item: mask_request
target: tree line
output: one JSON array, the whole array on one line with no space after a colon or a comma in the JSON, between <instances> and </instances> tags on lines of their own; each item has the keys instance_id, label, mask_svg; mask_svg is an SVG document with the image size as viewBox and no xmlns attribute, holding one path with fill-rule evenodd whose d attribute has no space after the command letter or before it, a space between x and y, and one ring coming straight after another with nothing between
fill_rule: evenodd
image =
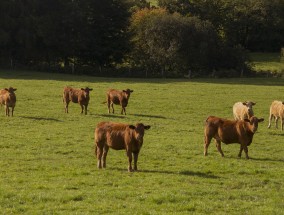
<instances>
[{"instance_id":1,"label":"tree line","mask_svg":"<svg viewBox=\"0 0 284 215\"><path fill-rule=\"evenodd\" d=\"M16 0L0 0L0 66L4 68L19 69L28 69L74 73L82 73L106 76L179 77L185 74L189 76L232 76L249 75L251 71L247 51L279 52L284 45L284 0L174 0L158 0L158 7L153 7L145 0Z\"/></svg>"}]
</instances>

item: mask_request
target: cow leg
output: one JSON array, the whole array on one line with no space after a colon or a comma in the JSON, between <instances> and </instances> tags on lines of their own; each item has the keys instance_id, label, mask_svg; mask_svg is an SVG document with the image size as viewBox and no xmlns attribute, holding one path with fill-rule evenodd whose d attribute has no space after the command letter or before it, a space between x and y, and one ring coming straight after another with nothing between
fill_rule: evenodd
<instances>
[{"instance_id":1,"label":"cow leg","mask_svg":"<svg viewBox=\"0 0 284 215\"><path fill-rule=\"evenodd\" d=\"M114 112L114 107L113 103L111 103L112 111L113 114Z\"/></svg>"},{"instance_id":2,"label":"cow leg","mask_svg":"<svg viewBox=\"0 0 284 215\"><path fill-rule=\"evenodd\" d=\"M243 147L242 147L246 155L246 159L249 159L248 152L248 148L246 144L243 144Z\"/></svg>"},{"instance_id":3,"label":"cow leg","mask_svg":"<svg viewBox=\"0 0 284 215\"><path fill-rule=\"evenodd\" d=\"M68 106L70 101L65 101L65 113L68 113Z\"/></svg>"},{"instance_id":4,"label":"cow leg","mask_svg":"<svg viewBox=\"0 0 284 215\"><path fill-rule=\"evenodd\" d=\"M85 115L87 115L87 105L85 105Z\"/></svg>"},{"instance_id":5,"label":"cow leg","mask_svg":"<svg viewBox=\"0 0 284 215\"><path fill-rule=\"evenodd\" d=\"M106 144L103 149L102 160L102 167L105 168L106 168L106 159L109 148Z\"/></svg>"},{"instance_id":6,"label":"cow leg","mask_svg":"<svg viewBox=\"0 0 284 215\"><path fill-rule=\"evenodd\" d=\"M6 104L5 109L5 115L8 116L9 116L9 108Z\"/></svg>"},{"instance_id":7,"label":"cow leg","mask_svg":"<svg viewBox=\"0 0 284 215\"><path fill-rule=\"evenodd\" d=\"M268 128L272 127L271 126L271 121L273 117L272 113L269 117L269 121Z\"/></svg>"},{"instance_id":8,"label":"cow leg","mask_svg":"<svg viewBox=\"0 0 284 215\"><path fill-rule=\"evenodd\" d=\"M12 115L13 117L14 107L12 107L11 113L11 117Z\"/></svg>"},{"instance_id":9,"label":"cow leg","mask_svg":"<svg viewBox=\"0 0 284 215\"><path fill-rule=\"evenodd\" d=\"M95 146L97 147L96 153L97 151L97 166L100 170L102 167L102 162L101 162L103 151L102 147Z\"/></svg>"},{"instance_id":10,"label":"cow leg","mask_svg":"<svg viewBox=\"0 0 284 215\"><path fill-rule=\"evenodd\" d=\"M110 100L108 98L107 102L108 112L110 115Z\"/></svg>"},{"instance_id":11,"label":"cow leg","mask_svg":"<svg viewBox=\"0 0 284 215\"><path fill-rule=\"evenodd\" d=\"M281 131L283 131L283 118L281 116Z\"/></svg>"},{"instance_id":12,"label":"cow leg","mask_svg":"<svg viewBox=\"0 0 284 215\"><path fill-rule=\"evenodd\" d=\"M131 172L133 171L132 166L132 155L131 151L128 150L127 153L127 155L129 163L128 167L128 171Z\"/></svg>"},{"instance_id":13,"label":"cow leg","mask_svg":"<svg viewBox=\"0 0 284 215\"><path fill-rule=\"evenodd\" d=\"M135 171L139 170L137 169L137 165L138 157L139 153L133 153L134 159L134 171Z\"/></svg>"},{"instance_id":14,"label":"cow leg","mask_svg":"<svg viewBox=\"0 0 284 215\"><path fill-rule=\"evenodd\" d=\"M212 137L210 137L206 135L204 137L204 156L207 156L208 154L208 148L210 144Z\"/></svg>"},{"instance_id":15,"label":"cow leg","mask_svg":"<svg viewBox=\"0 0 284 215\"><path fill-rule=\"evenodd\" d=\"M215 144L216 142L216 146L222 157L224 157L223 150L222 152L221 145L221 141L220 140L216 140Z\"/></svg>"},{"instance_id":16,"label":"cow leg","mask_svg":"<svg viewBox=\"0 0 284 215\"><path fill-rule=\"evenodd\" d=\"M125 107L122 107L121 115L122 113L123 115L123 111L126 116L126 111Z\"/></svg>"},{"instance_id":17,"label":"cow leg","mask_svg":"<svg viewBox=\"0 0 284 215\"><path fill-rule=\"evenodd\" d=\"M238 156L240 159L241 157L241 156L243 149L242 145L240 145L240 150Z\"/></svg>"},{"instance_id":18,"label":"cow leg","mask_svg":"<svg viewBox=\"0 0 284 215\"><path fill-rule=\"evenodd\" d=\"M82 104L79 104L81 108L81 115L83 113L84 107Z\"/></svg>"},{"instance_id":19,"label":"cow leg","mask_svg":"<svg viewBox=\"0 0 284 215\"><path fill-rule=\"evenodd\" d=\"M275 128L278 129L278 121L279 117L277 115L275 118Z\"/></svg>"}]
</instances>

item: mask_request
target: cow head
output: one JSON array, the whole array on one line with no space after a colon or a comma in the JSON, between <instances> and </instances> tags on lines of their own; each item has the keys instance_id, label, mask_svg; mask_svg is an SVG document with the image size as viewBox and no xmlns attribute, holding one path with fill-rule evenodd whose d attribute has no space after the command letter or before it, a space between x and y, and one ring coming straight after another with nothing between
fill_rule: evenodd
<instances>
[{"instance_id":1,"label":"cow head","mask_svg":"<svg viewBox=\"0 0 284 215\"><path fill-rule=\"evenodd\" d=\"M256 103L255 102L247 101L245 102L242 103L242 104L247 107L249 117L252 117L254 115L252 105L253 107Z\"/></svg>"},{"instance_id":2,"label":"cow head","mask_svg":"<svg viewBox=\"0 0 284 215\"><path fill-rule=\"evenodd\" d=\"M144 131L150 129L151 126L149 125L145 126L145 125L141 123L137 123L136 126L132 125L128 125L130 126L128 127L134 131L134 136L136 140L140 143L143 143Z\"/></svg>"},{"instance_id":3,"label":"cow head","mask_svg":"<svg viewBox=\"0 0 284 215\"><path fill-rule=\"evenodd\" d=\"M133 91L134 90L127 89L125 90L123 90L123 92L125 96L127 99L128 100L130 96L130 95Z\"/></svg>"},{"instance_id":4,"label":"cow head","mask_svg":"<svg viewBox=\"0 0 284 215\"><path fill-rule=\"evenodd\" d=\"M89 95L89 92L93 90L94 89L90 88L86 87L87 88L82 88L80 89L86 93L86 95Z\"/></svg>"},{"instance_id":5,"label":"cow head","mask_svg":"<svg viewBox=\"0 0 284 215\"><path fill-rule=\"evenodd\" d=\"M11 87L7 88L4 89L10 93L8 94L14 94L14 90L15 91L18 89Z\"/></svg>"},{"instance_id":6,"label":"cow head","mask_svg":"<svg viewBox=\"0 0 284 215\"><path fill-rule=\"evenodd\" d=\"M263 122L265 120L262 118L258 119L257 117L253 116L249 119L244 119L244 121L248 122L250 126L249 125L249 130L253 133L255 133L256 132L258 128L258 124L259 122Z\"/></svg>"}]
</instances>

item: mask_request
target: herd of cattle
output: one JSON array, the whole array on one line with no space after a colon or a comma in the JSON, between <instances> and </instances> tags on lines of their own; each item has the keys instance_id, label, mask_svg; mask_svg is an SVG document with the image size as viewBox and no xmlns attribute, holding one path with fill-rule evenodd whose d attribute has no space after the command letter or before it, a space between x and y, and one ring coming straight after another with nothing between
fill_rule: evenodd
<instances>
[{"instance_id":1,"label":"herd of cattle","mask_svg":"<svg viewBox=\"0 0 284 215\"><path fill-rule=\"evenodd\" d=\"M208 147L213 137L216 143L216 146L221 155L225 156L221 148L221 142L227 144L236 143L240 143L240 150L238 156L241 157L242 151L245 151L246 157L248 160L248 147L251 143L254 135L257 130L259 122L263 122L264 118L257 118L253 112L253 107L256 103L249 101L245 102L238 102L233 105L233 115L236 120L229 120L213 116L209 116L205 121L204 136L204 155L208 155ZM106 168L106 158L109 148L117 150L125 149L129 161L128 170L129 171L137 170L137 162L139 153L143 143L144 132L150 128L150 126L139 123L133 125L111 122L101 122L96 126L95 133L95 152L97 159L97 164L98 168ZM84 111L86 115L90 97L89 93L93 90L87 87L85 88L77 89L70 87L64 87L63 94L63 101L65 109L65 113L68 113L68 106L71 101L80 105L82 114ZM126 114L125 108L127 107L130 96L133 90L128 89L120 91L113 89L107 90L107 101L108 113L110 113L110 106L112 109L112 113L114 113L114 104L121 106L121 114ZM16 101L15 88L9 87L0 90L0 104L5 106L5 115L10 117L10 107L11 109L11 116L13 116ZM284 102L280 101L273 101L270 107L269 123L268 128L271 128L271 120L275 118L275 127L278 128L277 123L280 118L281 122L281 129L283 132L284 116ZM132 168L132 155L134 158L134 168Z\"/></svg>"}]
</instances>

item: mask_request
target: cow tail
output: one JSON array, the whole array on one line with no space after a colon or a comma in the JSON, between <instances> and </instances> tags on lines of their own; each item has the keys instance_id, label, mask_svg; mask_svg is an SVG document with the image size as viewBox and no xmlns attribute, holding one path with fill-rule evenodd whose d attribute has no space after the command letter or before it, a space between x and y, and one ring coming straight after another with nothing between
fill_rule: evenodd
<instances>
[{"instance_id":1,"label":"cow tail","mask_svg":"<svg viewBox=\"0 0 284 215\"><path fill-rule=\"evenodd\" d=\"M207 125L208 124L208 120L210 116L208 116L204 122L204 125Z\"/></svg>"}]
</instances>

